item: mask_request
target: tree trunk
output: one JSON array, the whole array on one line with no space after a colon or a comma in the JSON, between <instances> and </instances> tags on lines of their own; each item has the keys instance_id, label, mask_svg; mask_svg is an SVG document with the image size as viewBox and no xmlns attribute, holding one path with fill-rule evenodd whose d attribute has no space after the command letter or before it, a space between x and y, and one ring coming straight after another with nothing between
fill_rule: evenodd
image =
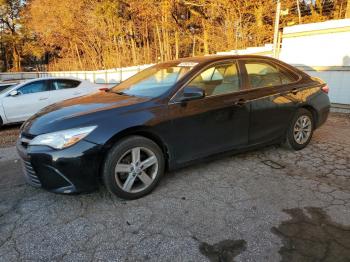
<instances>
[{"instance_id":1,"label":"tree trunk","mask_svg":"<svg viewBox=\"0 0 350 262\"><path fill-rule=\"evenodd\" d=\"M263 6L261 5L259 5L255 10L256 23L257 27L262 27L263 25Z\"/></svg>"},{"instance_id":2,"label":"tree trunk","mask_svg":"<svg viewBox=\"0 0 350 262\"><path fill-rule=\"evenodd\" d=\"M3 62L3 66L2 71L7 71L9 68L8 62L8 58L6 50L6 48L2 46L1 47L2 58L1 58Z\"/></svg>"},{"instance_id":3,"label":"tree trunk","mask_svg":"<svg viewBox=\"0 0 350 262\"><path fill-rule=\"evenodd\" d=\"M19 52L16 45L14 45L13 48L13 67L14 71L18 72L21 71L21 60Z\"/></svg>"},{"instance_id":4,"label":"tree trunk","mask_svg":"<svg viewBox=\"0 0 350 262\"><path fill-rule=\"evenodd\" d=\"M350 18L350 0L347 0L347 4L345 18Z\"/></svg>"},{"instance_id":5,"label":"tree trunk","mask_svg":"<svg viewBox=\"0 0 350 262\"><path fill-rule=\"evenodd\" d=\"M203 24L203 41L204 53L205 55L209 54L208 36L207 28L204 21L203 20L202 26Z\"/></svg>"},{"instance_id":6,"label":"tree trunk","mask_svg":"<svg viewBox=\"0 0 350 262\"><path fill-rule=\"evenodd\" d=\"M80 70L84 70L84 69L81 58L78 48L77 44L75 44L75 49L77 54L80 67Z\"/></svg>"},{"instance_id":7,"label":"tree trunk","mask_svg":"<svg viewBox=\"0 0 350 262\"><path fill-rule=\"evenodd\" d=\"M196 53L195 54L196 44L196 40L194 34L193 36L193 40L192 53L193 58L194 57Z\"/></svg>"},{"instance_id":8,"label":"tree trunk","mask_svg":"<svg viewBox=\"0 0 350 262\"><path fill-rule=\"evenodd\" d=\"M146 23L146 31L145 35L146 39L146 62L147 64L151 62L150 44L149 38L150 38L148 26L148 23Z\"/></svg>"},{"instance_id":9,"label":"tree trunk","mask_svg":"<svg viewBox=\"0 0 350 262\"><path fill-rule=\"evenodd\" d=\"M131 46L132 56L133 64L136 65L137 63L137 62L136 45L134 37L135 37L132 26L130 23L129 32L131 36Z\"/></svg>"},{"instance_id":10,"label":"tree trunk","mask_svg":"<svg viewBox=\"0 0 350 262\"><path fill-rule=\"evenodd\" d=\"M159 28L157 23L156 26L156 33L158 38L159 46L160 57L160 61L165 61L163 60L164 58L164 52L162 43L162 39L161 38Z\"/></svg>"},{"instance_id":11,"label":"tree trunk","mask_svg":"<svg viewBox=\"0 0 350 262\"><path fill-rule=\"evenodd\" d=\"M179 57L179 40L178 31L175 31L175 59L178 59Z\"/></svg>"}]
</instances>

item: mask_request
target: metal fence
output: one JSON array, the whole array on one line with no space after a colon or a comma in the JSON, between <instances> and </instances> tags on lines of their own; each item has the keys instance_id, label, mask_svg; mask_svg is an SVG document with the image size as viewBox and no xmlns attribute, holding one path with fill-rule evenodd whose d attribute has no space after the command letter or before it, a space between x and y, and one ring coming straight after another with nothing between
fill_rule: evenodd
<instances>
[{"instance_id":1,"label":"metal fence","mask_svg":"<svg viewBox=\"0 0 350 262\"><path fill-rule=\"evenodd\" d=\"M0 81L31 79L43 77L53 77L51 76L60 77L72 77L85 80L88 80L93 83L100 84L112 84L119 83L123 81L133 75L148 67L152 66L152 64L143 65L121 68L113 69L109 70L87 71L62 71L40 72L14 72L0 73Z\"/></svg>"},{"instance_id":2,"label":"metal fence","mask_svg":"<svg viewBox=\"0 0 350 262\"><path fill-rule=\"evenodd\" d=\"M329 95L331 103L335 104L346 105L350 105L350 66L345 66L341 67L302 67L298 67L303 70L310 75L316 77L320 78L326 82L330 88Z\"/></svg>"}]
</instances>

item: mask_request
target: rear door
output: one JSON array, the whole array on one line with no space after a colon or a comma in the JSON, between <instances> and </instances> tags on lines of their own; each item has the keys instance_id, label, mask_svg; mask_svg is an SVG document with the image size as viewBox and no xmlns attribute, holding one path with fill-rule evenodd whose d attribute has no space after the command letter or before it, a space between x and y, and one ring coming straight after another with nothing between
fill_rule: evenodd
<instances>
[{"instance_id":1,"label":"rear door","mask_svg":"<svg viewBox=\"0 0 350 262\"><path fill-rule=\"evenodd\" d=\"M51 86L52 94L50 98L50 104L51 104L62 101L68 99L84 95L87 93L80 87L81 85L81 81L77 80L69 79L54 79L52 80L51 81Z\"/></svg>"},{"instance_id":2,"label":"rear door","mask_svg":"<svg viewBox=\"0 0 350 262\"><path fill-rule=\"evenodd\" d=\"M273 141L283 137L294 113L297 107L298 102L292 94L294 84L298 81L299 77L286 68L278 64L266 59L241 59L239 64L244 75L244 80L247 87L249 89L248 94L251 113L250 117L249 140L250 145Z\"/></svg>"},{"instance_id":3,"label":"rear door","mask_svg":"<svg viewBox=\"0 0 350 262\"><path fill-rule=\"evenodd\" d=\"M49 80L41 80L29 83L22 86L17 89L19 95L13 96L9 95L3 98L3 105L6 117L10 122L19 122L24 121L44 107L48 106L50 97L49 84Z\"/></svg>"}]
</instances>

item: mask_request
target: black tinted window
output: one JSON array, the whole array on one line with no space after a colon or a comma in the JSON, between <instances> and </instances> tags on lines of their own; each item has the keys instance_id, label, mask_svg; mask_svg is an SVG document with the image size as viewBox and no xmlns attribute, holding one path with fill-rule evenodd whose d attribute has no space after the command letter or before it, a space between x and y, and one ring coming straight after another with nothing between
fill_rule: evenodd
<instances>
[{"instance_id":1,"label":"black tinted window","mask_svg":"<svg viewBox=\"0 0 350 262\"><path fill-rule=\"evenodd\" d=\"M6 89L7 89L15 85L16 84L6 84L4 85L0 85L0 93Z\"/></svg>"},{"instance_id":2,"label":"black tinted window","mask_svg":"<svg viewBox=\"0 0 350 262\"><path fill-rule=\"evenodd\" d=\"M38 81L30 83L18 89L18 93L19 92L22 94L28 94L42 92L49 91L48 88L47 81L43 80L42 81Z\"/></svg>"},{"instance_id":3,"label":"black tinted window","mask_svg":"<svg viewBox=\"0 0 350 262\"><path fill-rule=\"evenodd\" d=\"M194 79L191 82L188 86L194 86L202 88L207 96L217 95L235 92L240 90L240 83L237 68L235 63L228 64L217 65L207 69L202 72Z\"/></svg>"},{"instance_id":4,"label":"black tinted window","mask_svg":"<svg viewBox=\"0 0 350 262\"><path fill-rule=\"evenodd\" d=\"M246 62L245 65L250 85L253 88L273 86L279 86L277 85L287 84L295 81L294 79L284 72L283 72L278 68L274 66L267 63L261 62Z\"/></svg>"},{"instance_id":5,"label":"black tinted window","mask_svg":"<svg viewBox=\"0 0 350 262\"><path fill-rule=\"evenodd\" d=\"M67 80L61 79L63 80L54 80L53 83L53 88L54 90L58 90L65 89L74 88L80 85L80 81L74 80Z\"/></svg>"}]
</instances>

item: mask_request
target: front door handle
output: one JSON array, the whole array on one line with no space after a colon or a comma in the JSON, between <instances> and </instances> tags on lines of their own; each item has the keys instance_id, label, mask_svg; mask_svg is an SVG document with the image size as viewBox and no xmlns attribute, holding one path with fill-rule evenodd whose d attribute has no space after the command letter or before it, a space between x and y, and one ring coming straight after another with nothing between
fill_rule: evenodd
<instances>
[{"instance_id":1,"label":"front door handle","mask_svg":"<svg viewBox=\"0 0 350 262\"><path fill-rule=\"evenodd\" d=\"M39 98L40 101L47 100L49 98L45 97L43 97Z\"/></svg>"},{"instance_id":2,"label":"front door handle","mask_svg":"<svg viewBox=\"0 0 350 262\"><path fill-rule=\"evenodd\" d=\"M241 107L245 105L246 101L246 100L241 98L241 99L238 100L233 103L234 107L235 106Z\"/></svg>"}]
</instances>

